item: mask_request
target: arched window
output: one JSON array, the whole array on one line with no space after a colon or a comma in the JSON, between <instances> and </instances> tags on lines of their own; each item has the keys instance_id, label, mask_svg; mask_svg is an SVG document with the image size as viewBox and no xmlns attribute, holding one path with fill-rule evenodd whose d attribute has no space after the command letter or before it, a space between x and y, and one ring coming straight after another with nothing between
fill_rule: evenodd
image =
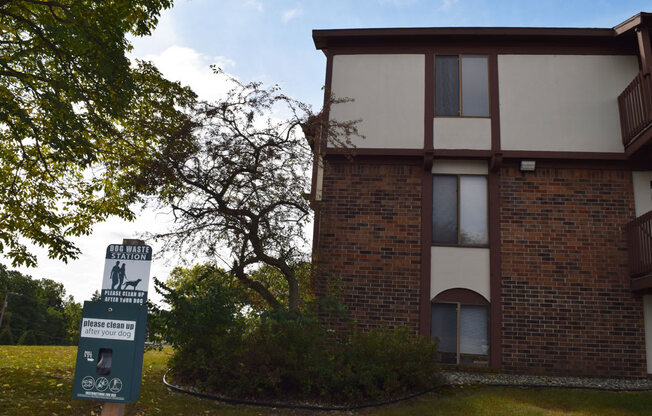
<instances>
[{"instance_id":1,"label":"arched window","mask_svg":"<svg viewBox=\"0 0 652 416\"><path fill-rule=\"evenodd\" d=\"M431 336L438 339L438 349L442 363L474 365L488 365L489 345L488 329L489 325L489 303L482 295L467 289L456 288L447 290L439 294L433 299L431 307Z\"/></svg>"}]
</instances>

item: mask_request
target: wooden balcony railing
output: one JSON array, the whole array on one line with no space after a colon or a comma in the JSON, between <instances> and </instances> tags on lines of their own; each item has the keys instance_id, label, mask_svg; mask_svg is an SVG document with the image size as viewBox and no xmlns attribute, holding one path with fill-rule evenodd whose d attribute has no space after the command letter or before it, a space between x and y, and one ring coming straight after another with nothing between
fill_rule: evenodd
<instances>
[{"instance_id":1,"label":"wooden balcony railing","mask_svg":"<svg viewBox=\"0 0 652 416\"><path fill-rule=\"evenodd\" d=\"M640 72L618 97L619 112L623 144L626 146L638 135L651 125L652 121L652 77L649 73L645 74Z\"/></svg>"},{"instance_id":2,"label":"wooden balcony railing","mask_svg":"<svg viewBox=\"0 0 652 416\"><path fill-rule=\"evenodd\" d=\"M637 277L652 274L652 211L649 212L639 217L627 224L626 228L627 232L629 256L629 269L631 277Z\"/></svg>"}]
</instances>

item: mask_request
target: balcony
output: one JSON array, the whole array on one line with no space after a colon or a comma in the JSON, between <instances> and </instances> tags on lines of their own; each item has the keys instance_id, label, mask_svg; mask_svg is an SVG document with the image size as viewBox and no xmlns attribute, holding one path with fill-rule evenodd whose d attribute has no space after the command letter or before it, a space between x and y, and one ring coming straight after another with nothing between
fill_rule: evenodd
<instances>
[{"instance_id":1,"label":"balcony","mask_svg":"<svg viewBox=\"0 0 652 416\"><path fill-rule=\"evenodd\" d=\"M625 146L625 152L628 157L635 155L647 158L652 152L652 121L652 76L648 73L640 72L618 97L618 102L623 145Z\"/></svg>"},{"instance_id":2,"label":"balcony","mask_svg":"<svg viewBox=\"0 0 652 416\"><path fill-rule=\"evenodd\" d=\"M626 225L626 230L628 242L629 256L629 273L632 279L631 284L633 290L638 291L652 288L652 211L649 212L637 218Z\"/></svg>"}]
</instances>

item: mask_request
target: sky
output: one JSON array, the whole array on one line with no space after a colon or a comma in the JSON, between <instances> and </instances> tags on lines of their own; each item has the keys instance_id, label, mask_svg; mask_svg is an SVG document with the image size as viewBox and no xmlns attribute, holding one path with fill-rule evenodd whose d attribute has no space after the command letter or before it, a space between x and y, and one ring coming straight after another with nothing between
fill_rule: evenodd
<instances>
[{"instance_id":1,"label":"sky","mask_svg":"<svg viewBox=\"0 0 652 416\"><path fill-rule=\"evenodd\" d=\"M151 36L131 39L132 47L131 58L153 61L166 77L190 86L203 99L209 100L218 96L225 89L212 76L209 65L214 64L243 81L260 81L267 85L279 84L285 93L318 109L322 99L326 60L322 52L315 49L311 35L314 29L413 27L493 26L518 27L594 27L609 28L642 11L652 12L652 1L618 0L429 0L329 0L325 1L245 0L176 0L173 8L163 12L159 24ZM44 251L34 249L39 261L38 268L18 268L35 278L49 278L63 283L68 294L72 294L77 301L88 300L93 292L100 288L106 247L110 244L121 243L123 238L134 238L145 232L165 231L171 219L165 213L148 210L141 213L133 223L112 219L96 225L92 235L74 240L82 250L81 258L65 263L49 259ZM158 246L152 243L155 255L150 274L164 280L172 268L180 263L180 259L156 256ZM150 281L150 299L159 300ZM188 263L202 260L187 258Z\"/></svg>"}]
</instances>

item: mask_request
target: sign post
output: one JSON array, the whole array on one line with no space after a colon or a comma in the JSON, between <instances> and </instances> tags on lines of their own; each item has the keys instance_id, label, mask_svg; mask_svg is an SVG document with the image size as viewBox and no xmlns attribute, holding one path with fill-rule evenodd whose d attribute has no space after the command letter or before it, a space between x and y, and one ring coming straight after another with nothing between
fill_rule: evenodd
<instances>
[{"instance_id":1,"label":"sign post","mask_svg":"<svg viewBox=\"0 0 652 416\"><path fill-rule=\"evenodd\" d=\"M124 415L125 403L139 400L146 332L147 310L146 304L152 253L151 248L140 241L124 240L125 244L112 244L107 247L101 294L101 302L84 302L73 388L73 398L79 399L105 401L102 416Z\"/></svg>"}]
</instances>

